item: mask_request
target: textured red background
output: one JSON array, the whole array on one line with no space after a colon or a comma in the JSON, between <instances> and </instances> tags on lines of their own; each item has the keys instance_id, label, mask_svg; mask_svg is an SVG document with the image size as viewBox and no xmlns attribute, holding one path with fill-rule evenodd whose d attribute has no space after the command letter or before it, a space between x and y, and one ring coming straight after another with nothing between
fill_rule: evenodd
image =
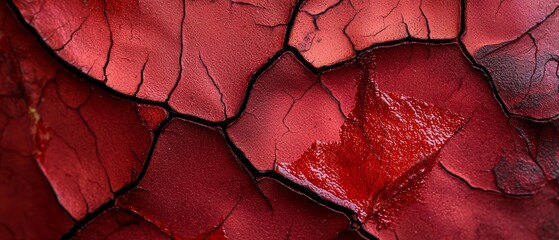
<instances>
[{"instance_id":1,"label":"textured red background","mask_svg":"<svg viewBox=\"0 0 559 240\"><path fill-rule=\"evenodd\" d=\"M394 0L380 1L320 0L112 1L90 0L86 1L8 0L0 2L0 239L434 239L559 239L559 51L557 42L559 23L559 1L481 0Z\"/></svg>"}]
</instances>

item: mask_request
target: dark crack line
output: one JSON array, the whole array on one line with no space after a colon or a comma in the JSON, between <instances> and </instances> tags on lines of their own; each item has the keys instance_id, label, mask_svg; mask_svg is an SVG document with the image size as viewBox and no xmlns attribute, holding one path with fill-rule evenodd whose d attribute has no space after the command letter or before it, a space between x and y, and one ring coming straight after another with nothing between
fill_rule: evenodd
<instances>
[{"instance_id":1,"label":"dark crack line","mask_svg":"<svg viewBox=\"0 0 559 240\"><path fill-rule=\"evenodd\" d=\"M277 168L277 158L278 160L277 152L279 149L277 147L277 139L274 139L274 160L272 165L272 169L275 171Z\"/></svg>"},{"instance_id":2,"label":"dark crack line","mask_svg":"<svg viewBox=\"0 0 559 240\"><path fill-rule=\"evenodd\" d=\"M278 27L283 27L281 26L285 27L288 25L284 23L280 23L273 25L268 25L260 23L258 23L253 17L253 21L256 26L262 27L270 29L272 29L272 30Z\"/></svg>"},{"instance_id":3,"label":"dark crack line","mask_svg":"<svg viewBox=\"0 0 559 240\"><path fill-rule=\"evenodd\" d=\"M495 190L490 189L486 189L479 187L474 186L461 176L460 176L457 174L452 172L446 168L442 162L438 161L437 162L438 164L443 171L452 177L461 182L470 188L470 189L477 190L488 193L497 194L503 196L501 195L505 195L503 193Z\"/></svg>"},{"instance_id":4,"label":"dark crack line","mask_svg":"<svg viewBox=\"0 0 559 240\"><path fill-rule=\"evenodd\" d=\"M454 95L456 93L463 87L464 79L464 77L461 77L459 81L460 81L458 86L454 89L453 90L445 100L445 102L448 102Z\"/></svg>"},{"instance_id":5,"label":"dark crack line","mask_svg":"<svg viewBox=\"0 0 559 240\"><path fill-rule=\"evenodd\" d=\"M316 22L316 19L330 10L338 6L343 2L342 0L338 0L337 2L323 10L324 11L318 12L320 13L313 14L307 11L303 10L301 10L301 12L305 12L310 15L314 17Z\"/></svg>"},{"instance_id":6,"label":"dark crack line","mask_svg":"<svg viewBox=\"0 0 559 240\"><path fill-rule=\"evenodd\" d=\"M353 16L348 22L342 29L342 32L347 39L351 46L354 53L353 52L353 56L355 56L356 56L358 51L356 50L355 45L352 40L350 36L349 36L347 32L347 28L351 25L356 18L361 12L361 11L365 8L361 9L356 13ZM352 58L353 59L355 57L352 57ZM310 50L310 47L309 48Z\"/></svg>"},{"instance_id":7,"label":"dark crack line","mask_svg":"<svg viewBox=\"0 0 559 240\"><path fill-rule=\"evenodd\" d=\"M382 15L381 17L383 18L383 23L384 21L384 19L391 15L395 9L397 9L399 7L400 3L401 0L398 0L395 6L392 7L386 15Z\"/></svg>"},{"instance_id":8,"label":"dark crack line","mask_svg":"<svg viewBox=\"0 0 559 240\"><path fill-rule=\"evenodd\" d=\"M227 106L225 103L223 99L224 95L213 77L212 76L207 66L204 61L200 52L199 51L198 56L200 61L205 70L206 74L207 75L218 92L220 96L220 102L221 102L224 114L224 119L227 119Z\"/></svg>"},{"instance_id":9,"label":"dark crack line","mask_svg":"<svg viewBox=\"0 0 559 240\"><path fill-rule=\"evenodd\" d=\"M297 4L296 2L295 7L294 5L290 14L290 17L287 24L285 36L283 43L284 48L287 48L285 47L289 46L289 41L291 34L293 30L293 27L295 23L296 18L300 11L300 9L304 1L305 0L297 0Z\"/></svg>"},{"instance_id":10,"label":"dark crack line","mask_svg":"<svg viewBox=\"0 0 559 240\"><path fill-rule=\"evenodd\" d=\"M43 0L40 7L39 7L38 11L33 13L33 15L30 20L30 23L32 23L36 20L35 19L39 13L41 13L44 9L44 5L45 5L47 1L45 0Z\"/></svg>"},{"instance_id":11,"label":"dark crack line","mask_svg":"<svg viewBox=\"0 0 559 240\"><path fill-rule=\"evenodd\" d=\"M321 73L336 69L347 64L353 63L364 53L375 49L389 47L393 47L398 46L404 44L415 44L413 43L422 44L439 45L452 44L456 44L456 39L422 39L410 37L407 37L402 39L391 41L375 44L361 50L357 50L355 55L357 56L350 59L333 64L317 68L315 67L308 61L302 55L295 47L291 46L286 46L286 51L293 53L296 58L309 70L316 75L320 75Z\"/></svg>"},{"instance_id":12,"label":"dark crack line","mask_svg":"<svg viewBox=\"0 0 559 240\"><path fill-rule=\"evenodd\" d=\"M283 125L286 127L287 131L282 134L282 137L286 134L291 132L291 130L287 123L286 124L286 120L288 116L291 112L296 103L300 100L317 84L318 84L318 80L316 80L313 84L309 85L301 95L297 98L285 91L283 91L286 95L290 96L292 100L292 102L289 108L283 117L282 120Z\"/></svg>"},{"instance_id":13,"label":"dark crack line","mask_svg":"<svg viewBox=\"0 0 559 240\"><path fill-rule=\"evenodd\" d=\"M241 1L237 0L229 0L230 4L230 8L231 7L236 4L242 6L246 6L255 8L265 10L270 10L266 8L262 6L261 6L248 2Z\"/></svg>"},{"instance_id":14,"label":"dark crack line","mask_svg":"<svg viewBox=\"0 0 559 240\"><path fill-rule=\"evenodd\" d=\"M419 9L422 16L424 18L427 30L427 38L430 39L431 39L431 31L429 23L429 21L422 8L423 0L420 0L420 2Z\"/></svg>"},{"instance_id":15,"label":"dark crack line","mask_svg":"<svg viewBox=\"0 0 559 240\"><path fill-rule=\"evenodd\" d=\"M532 70L532 74L531 74L528 88L526 92L522 98L519 102L520 103L524 102L529 95L532 90L534 78L534 76L536 73L538 66L538 55L539 49L537 43L537 41L533 35L529 32L527 34L531 40L534 48L535 48L534 59L534 66Z\"/></svg>"},{"instance_id":16,"label":"dark crack line","mask_svg":"<svg viewBox=\"0 0 559 240\"><path fill-rule=\"evenodd\" d=\"M81 197L86 209L85 214L88 214L90 211L89 203L84 195L82 190L81 188L80 179L79 175L71 175L71 174L67 172L63 172L64 175L69 178L75 181L77 187ZM51 129L52 135L60 139L64 145L65 145L73 152L77 159L80 165L82 164L82 159L77 150L67 141L61 136ZM73 221L76 221L75 217L70 214L65 207L61 205L62 209L66 211ZM60 204L61 204L60 200L58 198L58 193L57 195L55 191L55 197L59 203ZM50 184L50 180L46 180L49 182L49 186ZM54 192L54 188L51 184L51 186L52 187ZM87 181L92 181L88 179L87 179Z\"/></svg>"},{"instance_id":17,"label":"dark crack line","mask_svg":"<svg viewBox=\"0 0 559 240\"><path fill-rule=\"evenodd\" d=\"M242 199L242 193L239 197L239 199L233 207L226 215L218 225L217 225L205 234L203 238L204 240L208 239L209 235L218 230L219 228L219 227L223 226L229 217L234 211L238 206Z\"/></svg>"},{"instance_id":18,"label":"dark crack line","mask_svg":"<svg viewBox=\"0 0 559 240\"><path fill-rule=\"evenodd\" d=\"M64 145L70 149L74 154L80 165L81 166L83 166L83 160L82 158L75 147L70 144L67 140L60 135L56 133L53 129L51 129L52 135L60 139ZM81 188L80 179L79 174L73 175L67 172L64 172L64 176L65 175L70 178L75 179L76 179L76 185L78 188L86 208L86 214L90 213L90 209L89 204L86 197L85 197ZM84 178L89 182L94 183L100 187L102 186L99 183L88 178ZM72 215L72 219L75 221L76 220ZM58 195L55 195L57 198L58 200ZM49 183L50 185L50 180Z\"/></svg>"},{"instance_id":19,"label":"dark crack line","mask_svg":"<svg viewBox=\"0 0 559 240\"><path fill-rule=\"evenodd\" d=\"M252 90L255 84L257 79L277 61L280 57L282 55L287 51L285 50L280 50L275 54L255 72L251 77L247 85L243 99L236 114L222 122L212 125L215 126L219 126L225 129L229 125L235 122L242 114L245 110L247 106Z\"/></svg>"},{"instance_id":20,"label":"dark crack line","mask_svg":"<svg viewBox=\"0 0 559 240\"><path fill-rule=\"evenodd\" d=\"M81 23L76 30L73 31L70 35L69 39L61 46L57 48L53 48L54 51L57 52L64 50L64 49L73 39L75 34L79 31L80 31L83 26L87 21L88 20L90 15L88 15Z\"/></svg>"},{"instance_id":21,"label":"dark crack line","mask_svg":"<svg viewBox=\"0 0 559 240\"><path fill-rule=\"evenodd\" d=\"M296 98L287 92L286 91L282 91L287 95L290 96L292 101L287 111L282 118L282 122L285 128L286 128L286 133L285 131L282 135L282 137L286 134L291 132L291 130L289 126L288 125L285 120L292 110L297 100L296 99Z\"/></svg>"},{"instance_id":22,"label":"dark crack line","mask_svg":"<svg viewBox=\"0 0 559 240\"><path fill-rule=\"evenodd\" d=\"M496 17L500 10L503 4L506 0L499 0L499 4L498 6L495 14L494 17Z\"/></svg>"},{"instance_id":23,"label":"dark crack line","mask_svg":"<svg viewBox=\"0 0 559 240\"><path fill-rule=\"evenodd\" d=\"M360 36L364 37L375 37L379 34L385 31L390 25L388 26L385 25L383 28L374 33L363 35Z\"/></svg>"},{"instance_id":24,"label":"dark crack line","mask_svg":"<svg viewBox=\"0 0 559 240\"><path fill-rule=\"evenodd\" d=\"M267 206L268 206L271 211L274 211L273 205L268 197L264 192L258 183L260 182L261 178L253 178L252 180L256 187L257 191L258 191L265 201Z\"/></svg>"},{"instance_id":25,"label":"dark crack line","mask_svg":"<svg viewBox=\"0 0 559 240\"><path fill-rule=\"evenodd\" d=\"M146 66L149 60L149 54L146 58L146 60L143 65L140 74L140 81L137 87L137 88L134 93L133 96L136 97L142 86L145 80L145 72Z\"/></svg>"},{"instance_id":26,"label":"dark crack line","mask_svg":"<svg viewBox=\"0 0 559 240\"><path fill-rule=\"evenodd\" d=\"M345 120L347 119L347 115L345 114L341 105L341 103L334 95L328 87L323 83L322 78L319 77L319 80L320 84L325 91L327 92L330 97L337 105L339 111L341 115L344 119Z\"/></svg>"},{"instance_id":27,"label":"dark crack line","mask_svg":"<svg viewBox=\"0 0 559 240\"><path fill-rule=\"evenodd\" d=\"M186 16L186 0L182 0L182 15L180 29L180 51L178 61L179 66L179 70L177 76L177 78L173 86L167 96L165 103L169 104L168 103L178 86L180 81L181 81L183 68L182 62L183 58L184 50L184 27Z\"/></svg>"},{"instance_id":28,"label":"dark crack line","mask_svg":"<svg viewBox=\"0 0 559 240\"><path fill-rule=\"evenodd\" d=\"M108 81L107 70L109 64L113 46L114 45L113 34L108 16L107 11L107 0L104 0L104 7L103 12L104 16L107 26L109 33L109 40L110 44L107 53L107 55L105 63L103 67L103 72L105 79L102 81L105 83Z\"/></svg>"},{"instance_id":29,"label":"dark crack line","mask_svg":"<svg viewBox=\"0 0 559 240\"><path fill-rule=\"evenodd\" d=\"M93 130L89 124L86 120L81 111L81 108L78 108L78 112L77 110L78 115L92 136L94 140L95 150L97 158L98 161L104 170L104 172L107 182L107 184L111 193L115 193L114 192L107 169L102 159L102 157L99 150L98 138ZM89 99L85 101L89 101Z\"/></svg>"},{"instance_id":30,"label":"dark crack line","mask_svg":"<svg viewBox=\"0 0 559 240\"><path fill-rule=\"evenodd\" d=\"M378 239L378 238L366 230L361 226L358 229L357 227L357 232L364 238L374 240L374 239Z\"/></svg>"},{"instance_id":31,"label":"dark crack line","mask_svg":"<svg viewBox=\"0 0 559 240\"><path fill-rule=\"evenodd\" d=\"M409 27L407 23L404 18L403 14L401 14L401 23L404 24L407 37L411 38L412 36L412 35L409 30Z\"/></svg>"},{"instance_id":32,"label":"dark crack line","mask_svg":"<svg viewBox=\"0 0 559 240\"><path fill-rule=\"evenodd\" d=\"M400 69L397 74L398 78L399 77L402 71L408 67L411 62L411 60L414 58L415 52L413 47L410 55L410 56L407 61L405 65L401 68Z\"/></svg>"}]
</instances>

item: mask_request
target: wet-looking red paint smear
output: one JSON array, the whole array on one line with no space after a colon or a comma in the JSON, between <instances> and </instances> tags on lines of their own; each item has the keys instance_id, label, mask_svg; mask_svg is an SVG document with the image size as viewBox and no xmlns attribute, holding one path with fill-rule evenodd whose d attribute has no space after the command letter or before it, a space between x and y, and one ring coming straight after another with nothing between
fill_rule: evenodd
<instances>
[{"instance_id":1,"label":"wet-looking red paint smear","mask_svg":"<svg viewBox=\"0 0 559 240\"><path fill-rule=\"evenodd\" d=\"M332 142L316 142L294 163L280 163L277 170L290 179L312 190L325 198L354 211L361 222L374 221L380 229L389 226L398 211L418 199L418 189L435 161L437 153L450 137L454 135L464 123L464 118L452 112L415 99L384 92L377 87L372 76L363 76L359 84L354 107L340 129L340 140Z\"/></svg>"}]
</instances>

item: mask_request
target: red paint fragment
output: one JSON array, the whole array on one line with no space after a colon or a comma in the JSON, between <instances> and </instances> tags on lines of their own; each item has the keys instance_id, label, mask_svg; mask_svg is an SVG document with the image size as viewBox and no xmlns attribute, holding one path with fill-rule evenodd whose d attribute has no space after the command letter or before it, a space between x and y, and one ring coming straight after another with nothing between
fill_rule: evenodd
<instances>
[{"instance_id":1,"label":"red paint fragment","mask_svg":"<svg viewBox=\"0 0 559 240\"><path fill-rule=\"evenodd\" d=\"M151 105L143 104L137 104L137 109L138 113L144 121L144 123L148 126L151 131L155 131L160 125L164 120L168 118L169 113L163 109L163 108Z\"/></svg>"},{"instance_id":2,"label":"red paint fragment","mask_svg":"<svg viewBox=\"0 0 559 240\"><path fill-rule=\"evenodd\" d=\"M223 227L228 238L233 239L257 239L267 235L273 238L286 238L290 236L294 239L332 238L349 225L348 219L341 214L328 210L304 197L293 192L274 180L265 178L257 180L256 184L239 164L225 144L223 137L215 130L181 120L172 120L162 133L157 144L150 166L144 178L135 189L118 199L118 205L131 209L163 229L175 238L184 239L193 239L206 234L215 228Z\"/></svg>"},{"instance_id":3,"label":"red paint fragment","mask_svg":"<svg viewBox=\"0 0 559 240\"><path fill-rule=\"evenodd\" d=\"M373 220L382 228L389 226L395 214L417 198L416 190L434 162L438 151L463 123L462 118L451 112L410 98L384 93L374 86L374 77L369 78L365 77L359 83L355 106L342 126L339 141L333 142L315 142L298 161L290 164L280 163L278 171L294 181L313 190L323 197L354 211L362 222Z\"/></svg>"},{"instance_id":4,"label":"red paint fragment","mask_svg":"<svg viewBox=\"0 0 559 240\"><path fill-rule=\"evenodd\" d=\"M460 1L436 1L426 0L422 1L410 0L375 1L351 1L347 0L329 1L308 0L304 2L297 16L290 39L290 45L298 49L308 61L316 67L328 66L355 57L355 51L362 50L376 44L400 40L409 37L419 39L452 39L457 37L459 28L460 14Z\"/></svg>"}]
</instances>

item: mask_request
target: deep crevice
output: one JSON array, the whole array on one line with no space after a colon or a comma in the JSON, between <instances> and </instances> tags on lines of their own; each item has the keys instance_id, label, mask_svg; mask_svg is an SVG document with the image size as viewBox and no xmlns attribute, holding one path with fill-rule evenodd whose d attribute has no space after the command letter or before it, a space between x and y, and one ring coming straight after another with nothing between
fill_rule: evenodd
<instances>
[{"instance_id":1,"label":"deep crevice","mask_svg":"<svg viewBox=\"0 0 559 240\"><path fill-rule=\"evenodd\" d=\"M289 41L293 27L295 23L296 18L300 11L299 10L302 5L305 1L306 0L297 0L297 3L293 7L287 24L286 31L283 43L284 49L289 46Z\"/></svg>"}]
</instances>

